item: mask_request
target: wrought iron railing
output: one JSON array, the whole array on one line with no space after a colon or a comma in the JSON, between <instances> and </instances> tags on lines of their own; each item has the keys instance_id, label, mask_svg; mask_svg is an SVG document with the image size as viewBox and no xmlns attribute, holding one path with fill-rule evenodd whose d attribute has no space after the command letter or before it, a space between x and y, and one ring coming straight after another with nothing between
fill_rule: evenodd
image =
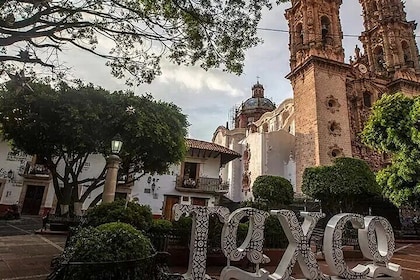
<instances>
[{"instance_id":1,"label":"wrought iron railing","mask_svg":"<svg viewBox=\"0 0 420 280\"><path fill-rule=\"evenodd\" d=\"M49 280L85 279L94 280L112 280L116 279L129 280L142 280L146 279L155 280L166 280L184 279L181 275L174 273L170 273L165 260L166 256L165 253L158 252L149 257L139 259L122 261L102 262L61 262L47 278Z\"/></svg>"},{"instance_id":2,"label":"wrought iron railing","mask_svg":"<svg viewBox=\"0 0 420 280\"><path fill-rule=\"evenodd\" d=\"M218 178L201 177L197 179L184 179L180 176L178 176L176 180L176 188L181 189L185 188L186 189L192 189L197 191L210 192L227 192L229 189L229 182L223 182Z\"/></svg>"},{"instance_id":3,"label":"wrought iron railing","mask_svg":"<svg viewBox=\"0 0 420 280\"><path fill-rule=\"evenodd\" d=\"M50 172L48 169L48 168L41 164L30 164L30 162L26 161L22 161L22 162L19 168L19 175L24 176L28 176L32 175L34 176L49 177L50 173Z\"/></svg>"}]
</instances>

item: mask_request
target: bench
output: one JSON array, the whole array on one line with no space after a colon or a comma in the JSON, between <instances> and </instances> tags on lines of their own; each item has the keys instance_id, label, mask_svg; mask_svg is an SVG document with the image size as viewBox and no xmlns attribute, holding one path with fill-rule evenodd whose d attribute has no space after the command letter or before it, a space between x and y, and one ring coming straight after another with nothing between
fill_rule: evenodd
<instances>
[{"instance_id":1,"label":"bench","mask_svg":"<svg viewBox=\"0 0 420 280\"><path fill-rule=\"evenodd\" d=\"M314 242L316 248L316 252L315 253L321 252L322 254L323 250L323 243L324 233L324 229L322 228L315 227L312 233L310 240L312 242Z\"/></svg>"},{"instance_id":2,"label":"bench","mask_svg":"<svg viewBox=\"0 0 420 280\"><path fill-rule=\"evenodd\" d=\"M70 228L78 225L84 221L84 216L76 216L72 217L60 216L53 214L49 214L45 216L44 216L42 220L43 224L43 230L46 230L48 224L51 231L68 231Z\"/></svg>"},{"instance_id":3,"label":"bench","mask_svg":"<svg viewBox=\"0 0 420 280\"><path fill-rule=\"evenodd\" d=\"M353 230L353 232L346 232L343 234L342 243L343 246L352 246L354 250L359 250L360 248L358 238L357 231L356 229L355 234Z\"/></svg>"}]
</instances>

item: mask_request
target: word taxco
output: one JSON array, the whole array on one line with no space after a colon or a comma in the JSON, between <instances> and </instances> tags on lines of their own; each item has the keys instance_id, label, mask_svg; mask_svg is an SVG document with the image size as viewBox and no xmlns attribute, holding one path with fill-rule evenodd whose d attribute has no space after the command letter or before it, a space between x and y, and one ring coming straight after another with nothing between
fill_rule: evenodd
<instances>
[{"instance_id":1,"label":"word taxco","mask_svg":"<svg viewBox=\"0 0 420 280\"><path fill-rule=\"evenodd\" d=\"M327 275L322 272L310 245L310 238L316 223L326 215L318 212L301 212L300 215L304 218L301 224L295 213L289 210L274 210L267 212L249 207L238 209L231 213L227 208L219 206L211 207L175 204L172 209L176 221L183 215L190 215L193 221L192 228L188 270L183 275L184 279L202 280L211 278L206 274L207 244L210 215L216 215L223 224L221 240L222 250L227 259L227 266L221 271L220 280L238 279L243 280L259 279L282 280L294 279L291 273L297 261L305 278L311 280L320 279L402 279L400 266L390 262L395 249L395 240L391 224L385 218L377 216L363 216L358 214L344 213L336 215L329 220L324 233L323 250L327 264L332 275ZM270 260L263 252L264 232L265 221L270 214L278 218L284 231L289 243L274 273L269 272L259 265L270 262ZM358 239L362 254L369 262L364 264L360 264L350 269L343 257L342 244L342 237L347 222L352 224L353 228L358 229ZM249 221L248 232L244 242L237 247L237 231L241 220L246 217ZM230 261L239 261L245 257L256 266L256 272L248 272L231 265Z\"/></svg>"}]
</instances>

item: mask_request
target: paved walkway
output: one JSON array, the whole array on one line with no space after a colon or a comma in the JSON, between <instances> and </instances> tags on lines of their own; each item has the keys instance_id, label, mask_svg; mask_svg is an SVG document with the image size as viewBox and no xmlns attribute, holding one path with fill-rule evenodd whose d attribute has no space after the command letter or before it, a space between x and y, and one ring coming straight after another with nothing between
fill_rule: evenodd
<instances>
[{"instance_id":1,"label":"paved walkway","mask_svg":"<svg viewBox=\"0 0 420 280\"><path fill-rule=\"evenodd\" d=\"M65 236L52 235L48 236L44 235L32 234L30 235L19 235L3 237L0 237L0 279L46 279L46 277L50 271L50 264L53 257L61 253L63 249L65 241Z\"/></svg>"},{"instance_id":2,"label":"paved walkway","mask_svg":"<svg viewBox=\"0 0 420 280\"><path fill-rule=\"evenodd\" d=\"M39 217L23 217L22 221L0 221L0 279L7 280L32 279L45 279L50 271L50 263L53 257L61 253L65 243L66 236L60 235L46 235L34 234L34 229L39 229L41 225ZM403 271L402 275L404 280L416 280L420 279L420 243L398 243L392 262L402 265ZM217 279L222 267L209 267L206 272ZM172 272L186 273L186 268L179 267L171 267ZM324 272L329 271L324 261L319 261ZM271 272L275 271L275 266L265 267ZM349 265L355 265L355 262L350 262ZM33 225L29 227L28 223ZM296 277L300 274L297 272Z\"/></svg>"}]
</instances>

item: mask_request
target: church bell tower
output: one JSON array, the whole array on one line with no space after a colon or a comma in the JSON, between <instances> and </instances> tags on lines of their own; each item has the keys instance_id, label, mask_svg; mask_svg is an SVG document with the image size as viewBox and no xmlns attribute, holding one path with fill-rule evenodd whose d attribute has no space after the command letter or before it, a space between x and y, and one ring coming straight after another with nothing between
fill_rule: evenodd
<instances>
[{"instance_id":1,"label":"church bell tower","mask_svg":"<svg viewBox=\"0 0 420 280\"><path fill-rule=\"evenodd\" d=\"M342 45L342 33L339 15L339 8L341 4L342 0L326 0L322 1L312 0L292 0L292 7L286 11L286 18L289 24L291 61L290 62L292 71L312 56L316 56L325 58L342 63L344 62L344 51Z\"/></svg>"},{"instance_id":2,"label":"church bell tower","mask_svg":"<svg viewBox=\"0 0 420 280\"><path fill-rule=\"evenodd\" d=\"M398 92L402 92L407 95L412 96L419 92L420 88L420 72L419 55L414 32L417 24L413 21L407 22L403 1L399 0L358 0L362 6L365 30L360 37L366 54L368 58L370 72L375 74L377 77L389 80L388 89L389 93Z\"/></svg>"},{"instance_id":3,"label":"church bell tower","mask_svg":"<svg viewBox=\"0 0 420 280\"><path fill-rule=\"evenodd\" d=\"M351 147L349 121L346 92L346 76L351 66L344 63L344 51L342 45L342 33L339 12L342 0L292 0L292 7L286 10L286 18L289 24L290 40L290 62L291 72L286 76L290 80L294 91L295 121L296 129L295 148L297 191L301 192L302 175L306 167L330 164L334 158L342 156L352 156Z\"/></svg>"}]
</instances>

